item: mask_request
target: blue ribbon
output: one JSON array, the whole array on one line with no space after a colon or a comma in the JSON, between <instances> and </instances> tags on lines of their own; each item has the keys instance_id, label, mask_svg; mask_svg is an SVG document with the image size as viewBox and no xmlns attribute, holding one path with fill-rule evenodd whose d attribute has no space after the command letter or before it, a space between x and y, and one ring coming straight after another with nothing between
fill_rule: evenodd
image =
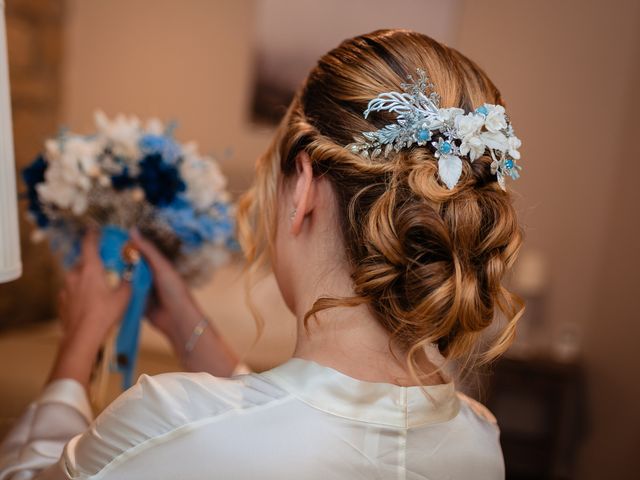
<instances>
[{"instance_id":1,"label":"blue ribbon","mask_svg":"<svg viewBox=\"0 0 640 480\"><path fill-rule=\"evenodd\" d=\"M111 365L111 370L119 372L122 376L122 387L124 391L133 385L134 376L137 358L141 321L145 311L152 284L152 273L146 261L142 257L133 267L131 279L132 295L120 327L116 342L116 362ZM104 226L101 230L101 236L99 250L105 269L116 272L121 278L128 265L122 255L123 246L129 241L128 231L115 226Z\"/></svg>"}]
</instances>

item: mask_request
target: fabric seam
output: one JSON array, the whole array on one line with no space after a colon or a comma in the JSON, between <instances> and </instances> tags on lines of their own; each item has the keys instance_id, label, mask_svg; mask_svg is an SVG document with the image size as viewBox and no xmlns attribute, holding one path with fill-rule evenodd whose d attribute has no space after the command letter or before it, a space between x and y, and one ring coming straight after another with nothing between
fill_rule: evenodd
<instances>
[{"instance_id":1,"label":"fabric seam","mask_svg":"<svg viewBox=\"0 0 640 480\"><path fill-rule=\"evenodd\" d=\"M320 407L312 403L303 397L294 392L286 390L288 394L305 404L314 409L336 417L365 424L396 428L397 429L406 429L420 427L427 425L434 425L448 422L454 419L460 412L460 402L456 395L456 405L452 414L445 417L441 420L437 421L426 421L408 426L408 418L406 415L404 425L364 420L343 415ZM279 386L288 385L286 381L282 380L278 375L273 374L270 372L264 372L260 375L263 377L268 377L275 380Z\"/></svg>"}]
</instances>

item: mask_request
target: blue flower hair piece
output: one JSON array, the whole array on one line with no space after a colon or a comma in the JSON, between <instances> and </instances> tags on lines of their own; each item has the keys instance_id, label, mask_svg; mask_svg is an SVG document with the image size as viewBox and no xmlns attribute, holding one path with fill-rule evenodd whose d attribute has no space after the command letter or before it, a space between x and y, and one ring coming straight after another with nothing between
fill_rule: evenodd
<instances>
[{"instance_id":1,"label":"blue flower hair piece","mask_svg":"<svg viewBox=\"0 0 640 480\"><path fill-rule=\"evenodd\" d=\"M522 167L517 164L521 142L515 134L502 106L484 103L473 112L466 113L461 108L439 108L440 98L423 69L417 69L417 80L410 75L407 83L402 84L402 92L391 91L382 93L370 101L364 113L365 120L373 112L388 112L396 114L396 122L389 124L378 130L365 132L345 148L368 159L387 158L392 151L398 152L403 149L417 146L430 148L438 160L438 174L443 183L451 190L456 186L461 176L463 159L472 162L488 152L492 159L491 170L504 190L506 175L516 180Z\"/></svg>"}]
</instances>

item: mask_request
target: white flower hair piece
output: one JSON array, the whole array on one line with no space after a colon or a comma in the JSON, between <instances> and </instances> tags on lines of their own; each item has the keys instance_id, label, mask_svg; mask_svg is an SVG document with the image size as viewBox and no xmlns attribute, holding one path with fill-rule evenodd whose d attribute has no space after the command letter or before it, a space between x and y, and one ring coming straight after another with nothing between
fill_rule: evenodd
<instances>
[{"instance_id":1,"label":"white flower hair piece","mask_svg":"<svg viewBox=\"0 0 640 480\"><path fill-rule=\"evenodd\" d=\"M403 92L383 92L370 101L363 115L365 119L373 112L385 111L396 114L396 121L376 131L362 132L362 137L354 137L354 142L346 146L351 152L373 160L382 157L387 158L389 153L416 145L430 147L438 161L438 174L443 183L451 190L456 186L461 176L463 158L471 163L482 156L488 151L492 159L491 170L503 190L506 176L516 180L522 167L517 164L521 142L515 135L503 106L485 103L468 114L461 108L439 108L440 98L423 69L417 69L418 78L409 75L407 83L401 84Z\"/></svg>"}]
</instances>

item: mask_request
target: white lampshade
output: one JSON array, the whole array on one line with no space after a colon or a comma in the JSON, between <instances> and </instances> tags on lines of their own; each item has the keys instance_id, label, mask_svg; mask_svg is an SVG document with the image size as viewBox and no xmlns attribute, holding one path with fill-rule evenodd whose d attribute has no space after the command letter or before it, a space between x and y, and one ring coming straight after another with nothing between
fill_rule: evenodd
<instances>
[{"instance_id":1,"label":"white lampshade","mask_svg":"<svg viewBox=\"0 0 640 480\"><path fill-rule=\"evenodd\" d=\"M9 86L8 63L5 17L4 0L0 0L0 154L0 282L7 282L18 278L22 272L18 224L18 220L15 167Z\"/></svg>"}]
</instances>

